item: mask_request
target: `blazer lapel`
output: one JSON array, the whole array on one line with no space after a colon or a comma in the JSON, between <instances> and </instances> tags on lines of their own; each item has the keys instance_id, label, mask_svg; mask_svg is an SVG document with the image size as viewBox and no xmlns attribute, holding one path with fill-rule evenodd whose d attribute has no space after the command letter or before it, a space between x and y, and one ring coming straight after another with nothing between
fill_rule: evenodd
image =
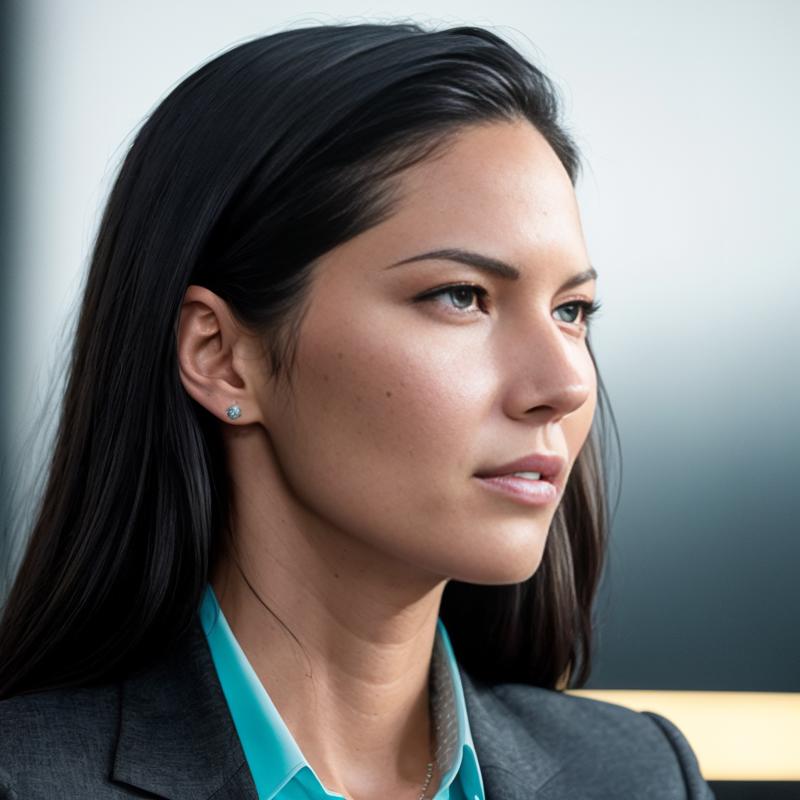
<instances>
[{"instance_id":1,"label":"blazer lapel","mask_svg":"<svg viewBox=\"0 0 800 800\"><path fill-rule=\"evenodd\" d=\"M256 789L218 679L204 633L197 618L171 654L153 666L122 681L121 716L112 774L113 781L132 786L170 800L235 800L257 800ZM562 767L555 757L535 739L521 720L493 691L492 687L473 678L459 665L469 723L485 789L486 800L528 800Z\"/></svg>"},{"instance_id":2,"label":"blazer lapel","mask_svg":"<svg viewBox=\"0 0 800 800\"><path fill-rule=\"evenodd\" d=\"M491 686L471 677L459 663L459 670L461 677L470 729L484 785L486 800L530 800L535 797L535 792L563 767L557 758L536 740L520 719L494 692Z\"/></svg>"},{"instance_id":3,"label":"blazer lapel","mask_svg":"<svg viewBox=\"0 0 800 800\"><path fill-rule=\"evenodd\" d=\"M169 800L206 800L214 794L216 800L257 800L256 790L227 705L225 700L199 619L195 617L190 628L170 655L150 668L122 681L120 726L111 779L144 790Z\"/></svg>"}]
</instances>

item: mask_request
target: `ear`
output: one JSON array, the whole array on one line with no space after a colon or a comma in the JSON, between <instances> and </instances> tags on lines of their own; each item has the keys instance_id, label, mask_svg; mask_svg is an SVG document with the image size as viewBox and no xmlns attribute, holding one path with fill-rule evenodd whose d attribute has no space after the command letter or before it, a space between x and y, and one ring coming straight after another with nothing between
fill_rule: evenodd
<instances>
[{"instance_id":1,"label":"ear","mask_svg":"<svg viewBox=\"0 0 800 800\"><path fill-rule=\"evenodd\" d=\"M181 381L188 394L210 412L228 424L245 425L255 422L264 423L255 387L264 385L266 380L263 346L259 339L243 330L231 313L226 302L205 287L190 285L185 294L179 317L177 336L177 351ZM232 405L238 405L242 412L236 420L229 418L226 411Z\"/></svg>"}]
</instances>

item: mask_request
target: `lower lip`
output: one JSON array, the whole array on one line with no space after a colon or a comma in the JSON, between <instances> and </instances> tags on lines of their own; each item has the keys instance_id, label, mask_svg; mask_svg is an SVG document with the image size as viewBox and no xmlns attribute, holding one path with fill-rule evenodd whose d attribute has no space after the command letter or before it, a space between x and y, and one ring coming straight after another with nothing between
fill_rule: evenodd
<instances>
[{"instance_id":1,"label":"lower lip","mask_svg":"<svg viewBox=\"0 0 800 800\"><path fill-rule=\"evenodd\" d=\"M505 475L488 478L477 478L481 483L489 489L506 495L510 498L526 505L535 506L544 506L556 501L558 495L558 491L555 485L545 480L532 480L510 475Z\"/></svg>"}]
</instances>

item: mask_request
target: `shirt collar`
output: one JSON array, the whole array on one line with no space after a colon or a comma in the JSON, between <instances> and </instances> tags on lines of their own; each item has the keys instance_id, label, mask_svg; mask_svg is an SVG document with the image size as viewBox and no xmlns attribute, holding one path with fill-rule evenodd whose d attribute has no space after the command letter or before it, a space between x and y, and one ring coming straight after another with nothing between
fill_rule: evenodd
<instances>
[{"instance_id":1,"label":"shirt collar","mask_svg":"<svg viewBox=\"0 0 800 800\"><path fill-rule=\"evenodd\" d=\"M211 585L207 583L199 610L200 619L226 700L256 787L260 800L279 798L282 788L294 780L303 784L311 796L337 798L341 796L327 791L306 759L233 634L221 609ZM484 789L468 719L462 684L454 652L443 622L439 617L434 645L430 684L432 711L438 730L437 759L442 777L436 797L447 796L443 791L456 781L460 782L464 796L470 800L485 800Z\"/></svg>"}]
</instances>

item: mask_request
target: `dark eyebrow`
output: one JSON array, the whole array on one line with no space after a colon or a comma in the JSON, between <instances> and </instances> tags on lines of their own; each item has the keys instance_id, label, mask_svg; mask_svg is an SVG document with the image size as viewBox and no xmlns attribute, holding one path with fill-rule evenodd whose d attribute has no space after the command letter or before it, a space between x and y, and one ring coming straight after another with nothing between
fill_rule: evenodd
<instances>
[{"instance_id":1,"label":"dark eyebrow","mask_svg":"<svg viewBox=\"0 0 800 800\"><path fill-rule=\"evenodd\" d=\"M468 265L488 274L511 280L516 280L520 278L521 272L518 268L500 260L483 254L458 248L450 248L421 254L407 258L389 265L386 269L413 262L424 260L451 260ZM586 282L597 279L598 274L594 268L590 268L574 275L570 278L560 287L559 291L574 287Z\"/></svg>"}]
</instances>

